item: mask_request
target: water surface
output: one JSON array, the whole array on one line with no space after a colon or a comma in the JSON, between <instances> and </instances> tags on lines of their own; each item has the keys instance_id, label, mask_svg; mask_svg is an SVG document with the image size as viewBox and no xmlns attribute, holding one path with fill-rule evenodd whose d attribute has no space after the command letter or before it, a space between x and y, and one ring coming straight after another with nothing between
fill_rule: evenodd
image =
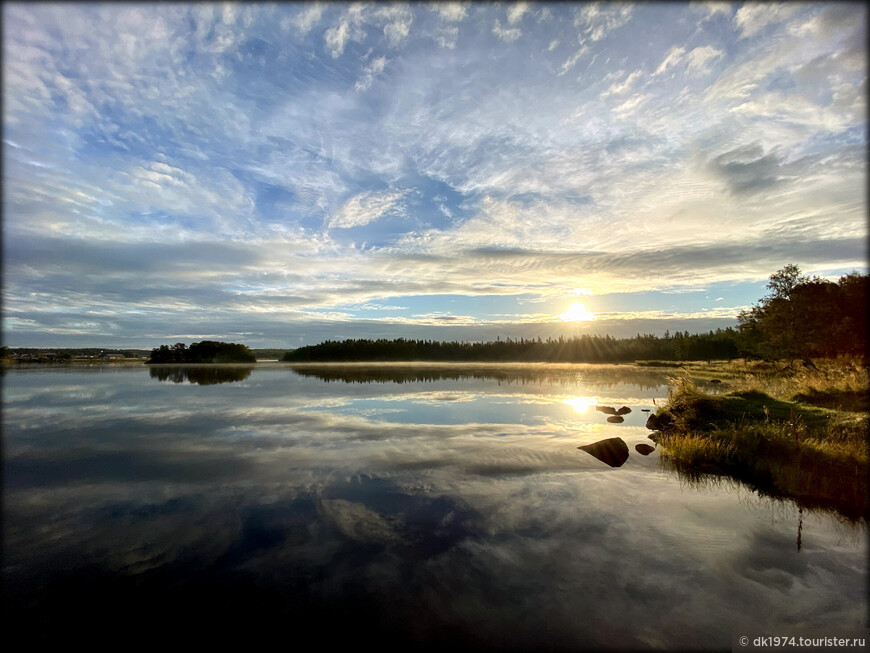
<instances>
[{"instance_id":1,"label":"water surface","mask_svg":"<svg viewBox=\"0 0 870 653\"><path fill-rule=\"evenodd\" d=\"M217 368L73 368L9 371L3 378L4 491L3 552L7 641L97 639L252 643L283 638L290 644L314 635L320 644L376 643L382 647L481 648L552 650L667 648L728 649L732 626L866 627L867 529L837 515L759 496L722 478L691 483L667 468L644 425L649 412L668 395L664 374L622 366L293 366L274 364ZM595 406L632 409L616 424ZM628 454L622 461L596 457L602 446Z\"/></svg>"}]
</instances>

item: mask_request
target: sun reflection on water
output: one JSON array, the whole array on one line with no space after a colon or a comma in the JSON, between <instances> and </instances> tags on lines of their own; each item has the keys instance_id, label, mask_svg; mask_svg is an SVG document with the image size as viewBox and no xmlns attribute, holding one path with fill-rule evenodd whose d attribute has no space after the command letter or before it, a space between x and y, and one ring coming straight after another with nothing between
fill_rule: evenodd
<instances>
[{"instance_id":1,"label":"sun reflection on water","mask_svg":"<svg viewBox=\"0 0 870 653\"><path fill-rule=\"evenodd\" d=\"M591 406L597 405L594 397L571 397L563 400L563 403L572 407L578 414L585 414Z\"/></svg>"}]
</instances>

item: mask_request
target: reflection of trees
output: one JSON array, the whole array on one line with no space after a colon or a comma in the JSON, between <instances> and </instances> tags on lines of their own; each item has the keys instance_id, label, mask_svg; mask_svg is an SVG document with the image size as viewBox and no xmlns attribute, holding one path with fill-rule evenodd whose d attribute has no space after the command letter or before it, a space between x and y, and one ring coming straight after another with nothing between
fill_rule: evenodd
<instances>
[{"instance_id":1,"label":"reflection of trees","mask_svg":"<svg viewBox=\"0 0 870 653\"><path fill-rule=\"evenodd\" d=\"M362 383L401 383L432 382L444 380L494 380L507 385L543 384L574 388L580 383L588 383L608 388L627 383L640 386L643 390L651 390L667 385L667 375L661 372L616 366L593 369L556 369L533 365L518 367L499 366L485 367L463 366L459 368L389 365L334 366L305 366L293 366L293 371L300 376L315 377L327 382Z\"/></svg>"},{"instance_id":2,"label":"reflection of trees","mask_svg":"<svg viewBox=\"0 0 870 653\"><path fill-rule=\"evenodd\" d=\"M250 375L253 368L237 367L226 367L211 366L205 367L180 368L176 367L150 367L149 372L151 377L163 382L170 381L174 383L182 383L186 381L200 385L211 385L246 380Z\"/></svg>"}]
</instances>

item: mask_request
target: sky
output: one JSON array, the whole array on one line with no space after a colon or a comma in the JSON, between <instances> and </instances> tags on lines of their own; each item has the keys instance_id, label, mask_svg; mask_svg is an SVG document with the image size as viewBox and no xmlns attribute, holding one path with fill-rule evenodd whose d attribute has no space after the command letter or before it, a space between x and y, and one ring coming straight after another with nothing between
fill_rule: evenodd
<instances>
[{"instance_id":1,"label":"sky","mask_svg":"<svg viewBox=\"0 0 870 653\"><path fill-rule=\"evenodd\" d=\"M558 335L700 332L737 325L737 314L762 298L769 275L790 263L824 279L867 270L867 8L861 3L649 3L97 4L3 3L3 345L148 348L211 339L282 349L343 338L417 338L474 341Z\"/></svg>"}]
</instances>

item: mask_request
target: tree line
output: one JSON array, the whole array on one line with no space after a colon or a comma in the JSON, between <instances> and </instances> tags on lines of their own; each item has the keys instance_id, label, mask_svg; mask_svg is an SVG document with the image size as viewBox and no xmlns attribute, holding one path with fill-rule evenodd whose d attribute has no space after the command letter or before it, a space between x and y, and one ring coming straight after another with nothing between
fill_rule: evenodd
<instances>
[{"instance_id":1,"label":"tree line","mask_svg":"<svg viewBox=\"0 0 870 653\"><path fill-rule=\"evenodd\" d=\"M744 357L771 360L808 360L813 357L867 356L867 299L868 277L854 272L842 277L836 282L802 276L796 265L788 265L769 277L768 294L753 307L738 314L738 327L693 334L678 331L661 337L648 334L627 338L593 335L540 339L499 339L493 342L447 342L419 339L351 339L325 342L288 351L281 360L288 362L365 361L470 361L493 362L524 361L553 362L605 362L718 360Z\"/></svg>"},{"instance_id":2,"label":"tree line","mask_svg":"<svg viewBox=\"0 0 870 653\"><path fill-rule=\"evenodd\" d=\"M701 334L677 333L663 337L644 335L621 339L610 336L585 335L568 338L507 339L490 342L468 342L403 339L350 339L342 341L326 341L317 345L301 347L286 353L282 360L289 362L358 361L411 361L415 360L505 362L511 361L582 362L631 362L641 359L657 359L666 361L734 358L738 356L735 329L728 328Z\"/></svg>"}]
</instances>

